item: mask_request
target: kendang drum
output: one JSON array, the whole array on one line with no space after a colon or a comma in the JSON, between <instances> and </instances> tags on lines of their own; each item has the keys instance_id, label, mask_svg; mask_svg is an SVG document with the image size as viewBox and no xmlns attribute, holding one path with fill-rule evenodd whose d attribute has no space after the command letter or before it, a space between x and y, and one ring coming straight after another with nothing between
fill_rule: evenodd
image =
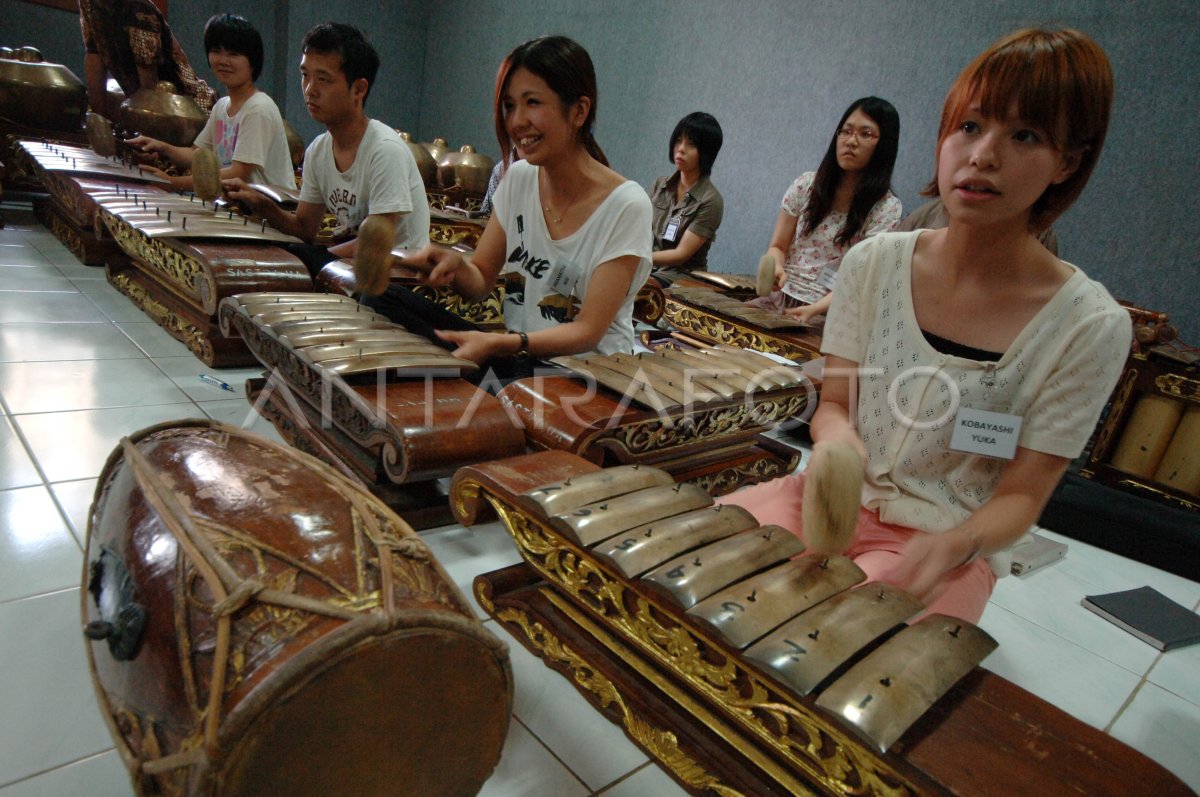
<instances>
[{"instance_id":1,"label":"kendang drum","mask_svg":"<svg viewBox=\"0 0 1200 797\"><path fill-rule=\"evenodd\" d=\"M302 453L218 422L180 421L144 429L121 442L102 470L89 520L82 601L90 669L100 705L138 795L421 795L476 794L497 763L511 714L512 676L506 646L484 629L422 540L365 489Z\"/></svg>"}]
</instances>

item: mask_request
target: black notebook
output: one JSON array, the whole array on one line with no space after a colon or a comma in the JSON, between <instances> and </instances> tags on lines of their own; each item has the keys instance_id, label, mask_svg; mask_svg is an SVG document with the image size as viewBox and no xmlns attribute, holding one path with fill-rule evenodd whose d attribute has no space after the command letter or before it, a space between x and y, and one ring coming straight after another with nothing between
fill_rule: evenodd
<instances>
[{"instance_id":1,"label":"black notebook","mask_svg":"<svg viewBox=\"0 0 1200 797\"><path fill-rule=\"evenodd\" d=\"M1081 602L1084 607L1117 625L1162 651L1166 651L1200 642L1200 615L1177 603L1150 587L1145 586L1136 589L1085 597Z\"/></svg>"}]
</instances>

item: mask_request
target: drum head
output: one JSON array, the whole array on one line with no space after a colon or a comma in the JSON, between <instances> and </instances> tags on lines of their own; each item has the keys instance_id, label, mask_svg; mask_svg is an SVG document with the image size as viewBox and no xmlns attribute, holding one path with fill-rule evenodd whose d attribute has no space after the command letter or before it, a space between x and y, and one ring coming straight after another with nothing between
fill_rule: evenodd
<instances>
[{"instance_id":1,"label":"drum head","mask_svg":"<svg viewBox=\"0 0 1200 797\"><path fill-rule=\"evenodd\" d=\"M511 685L507 667L466 620L458 627L451 617L439 627L400 628L379 636L362 635L331 656L316 648L294 665L313 669L299 673L259 700L255 694L246 703L264 706L239 739L231 739L214 794L224 797L273 794L312 797L340 794L358 797L429 797L476 794L497 765L509 722ZM228 729L235 732L243 724L231 716Z\"/></svg>"}]
</instances>

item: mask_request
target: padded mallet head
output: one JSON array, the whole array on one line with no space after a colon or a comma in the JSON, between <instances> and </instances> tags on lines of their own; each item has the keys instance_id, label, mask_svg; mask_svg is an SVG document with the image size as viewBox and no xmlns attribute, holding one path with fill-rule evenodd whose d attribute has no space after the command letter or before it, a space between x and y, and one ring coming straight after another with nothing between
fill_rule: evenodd
<instances>
[{"instance_id":1,"label":"padded mallet head","mask_svg":"<svg viewBox=\"0 0 1200 797\"><path fill-rule=\"evenodd\" d=\"M220 165L216 155L212 150L201 148L195 151L192 162L191 173L193 180L193 191L198 198L205 201L213 201L221 195L222 188L220 174Z\"/></svg>"},{"instance_id":2,"label":"padded mallet head","mask_svg":"<svg viewBox=\"0 0 1200 797\"><path fill-rule=\"evenodd\" d=\"M87 112L85 124L87 139L94 152L103 157L114 157L117 152L116 138L110 121L102 115L92 112Z\"/></svg>"},{"instance_id":3,"label":"padded mallet head","mask_svg":"<svg viewBox=\"0 0 1200 797\"><path fill-rule=\"evenodd\" d=\"M356 288L360 294L371 296L381 294L387 288L390 276L395 235L394 225L383 217L371 215L359 227L353 266Z\"/></svg>"},{"instance_id":4,"label":"padded mallet head","mask_svg":"<svg viewBox=\"0 0 1200 797\"><path fill-rule=\"evenodd\" d=\"M802 513L803 533L808 552L831 555L845 553L853 538L862 495L863 465L861 456L851 445L839 442L816 445L805 473Z\"/></svg>"},{"instance_id":5,"label":"padded mallet head","mask_svg":"<svg viewBox=\"0 0 1200 797\"><path fill-rule=\"evenodd\" d=\"M756 280L756 294L761 297L770 294L774 286L775 280L775 275L776 261L774 256L768 252L762 256L757 267Z\"/></svg>"}]
</instances>

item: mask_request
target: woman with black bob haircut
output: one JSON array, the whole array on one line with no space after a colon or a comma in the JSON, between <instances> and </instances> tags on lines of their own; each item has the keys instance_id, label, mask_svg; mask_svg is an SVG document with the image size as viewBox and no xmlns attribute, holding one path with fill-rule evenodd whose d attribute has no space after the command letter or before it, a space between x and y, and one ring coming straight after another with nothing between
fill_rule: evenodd
<instances>
[{"instance_id":1,"label":"woman with black bob haircut","mask_svg":"<svg viewBox=\"0 0 1200 797\"><path fill-rule=\"evenodd\" d=\"M412 302L416 297L393 286L371 303L416 331L419 315L456 355L480 363L517 357L511 375L533 368L520 362L565 354L631 352L633 347L632 304L650 269L650 204L643 188L610 169L593 133L598 99L593 64L584 47L564 36L547 36L519 45L505 58L497 73L494 110L498 147L511 162L493 198L493 212L471 256L432 244L404 262L422 271L428 285L450 285L463 296L477 301L489 295L504 270L507 288L503 308L506 332L480 331L434 304Z\"/></svg>"},{"instance_id":2,"label":"woman with black bob haircut","mask_svg":"<svg viewBox=\"0 0 1200 797\"><path fill-rule=\"evenodd\" d=\"M205 54L223 50L233 54L245 56L249 61L253 82L260 77L263 65L263 44L261 36L249 21L242 17L231 13L226 13L212 16L206 24L204 31Z\"/></svg>"},{"instance_id":3,"label":"woman with black bob haircut","mask_svg":"<svg viewBox=\"0 0 1200 797\"><path fill-rule=\"evenodd\" d=\"M889 189L898 146L899 117L890 102L871 96L853 102L841 116L818 171L802 174L786 192L768 250L762 259L773 258L776 275L776 290L768 296L754 300L751 304L781 311L806 323L828 310L842 256L854 244L874 234L893 229L901 218L901 203Z\"/></svg>"},{"instance_id":4,"label":"woman with black bob haircut","mask_svg":"<svg viewBox=\"0 0 1200 797\"><path fill-rule=\"evenodd\" d=\"M706 269L708 253L723 217L723 198L709 178L713 165L723 143L723 133L717 120L707 112L693 112L680 120L671 134L667 158L676 168L675 174L657 179L652 189L654 253L652 277L665 287L693 271Z\"/></svg>"},{"instance_id":5,"label":"woman with black bob haircut","mask_svg":"<svg viewBox=\"0 0 1200 797\"><path fill-rule=\"evenodd\" d=\"M237 178L246 182L278 186L292 191L296 189L295 175L282 117L274 101L254 85L263 68L263 44L259 32L243 17L228 13L212 16L205 25L204 40L209 65L227 94L216 102L204 127L191 146L179 147L142 135L129 141L143 151L160 153L181 169L189 169L195 150L202 148L214 151L221 166L220 175L223 180ZM191 175L171 176L154 169L177 189L192 190L193 182Z\"/></svg>"}]
</instances>

